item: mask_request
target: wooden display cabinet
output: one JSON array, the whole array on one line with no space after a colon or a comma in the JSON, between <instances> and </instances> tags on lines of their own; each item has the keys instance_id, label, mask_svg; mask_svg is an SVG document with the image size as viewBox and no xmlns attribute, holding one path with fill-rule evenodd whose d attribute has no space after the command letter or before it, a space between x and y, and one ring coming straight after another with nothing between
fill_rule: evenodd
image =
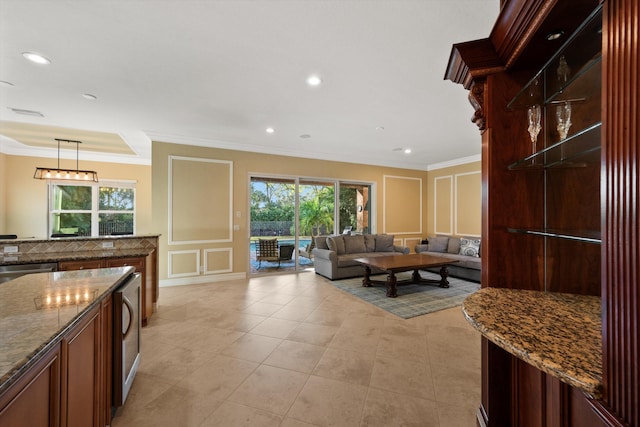
<instances>
[{"instance_id":1,"label":"wooden display cabinet","mask_svg":"<svg viewBox=\"0 0 640 427\"><path fill-rule=\"evenodd\" d=\"M482 261L482 286L601 296L602 304L602 394L593 397L536 369L482 338L482 396L477 419L480 426L640 426L640 398L638 377L640 354L640 271L638 267L640 248L640 184L639 79L640 48L638 37L629 36L640 34L640 6L636 0L539 0L504 0L497 20L488 38L454 45L445 77L466 87L475 113L472 118L481 131L483 196L482 217L483 254ZM541 106L541 130L534 149L530 139L528 109L533 105ZM558 125L558 108L568 101L571 105L571 125L566 136Z\"/></svg>"}]
</instances>

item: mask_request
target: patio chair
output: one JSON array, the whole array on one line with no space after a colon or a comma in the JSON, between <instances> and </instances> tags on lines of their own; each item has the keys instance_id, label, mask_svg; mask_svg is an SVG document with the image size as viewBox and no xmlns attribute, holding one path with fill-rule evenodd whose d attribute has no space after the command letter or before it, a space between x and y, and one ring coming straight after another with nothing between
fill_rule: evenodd
<instances>
[{"instance_id":1,"label":"patio chair","mask_svg":"<svg viewBox=\"0 0 640 427\"><path fill-rule=\"evenodd\" d=\"M280 246L277 239L258 239L256 250L256 259L259 263L258 268L261 268L261 261L278 262L278 267L280 267L280 262L291 260L294 248L292 244L287 244Z\"/></svg>"},{"instance_id":2,"label":"patio chair","mask_svg":"<svg viewBox=\"0 0 640 427\"><path fill-rule=\"evenodd\" d=\"M313 258L313 254L312 252L315 247L315 238L312 236L310 243L304 248L302 248L298 249L298 252L299 256L311 259Z\"/></svg>"}]
</instances>

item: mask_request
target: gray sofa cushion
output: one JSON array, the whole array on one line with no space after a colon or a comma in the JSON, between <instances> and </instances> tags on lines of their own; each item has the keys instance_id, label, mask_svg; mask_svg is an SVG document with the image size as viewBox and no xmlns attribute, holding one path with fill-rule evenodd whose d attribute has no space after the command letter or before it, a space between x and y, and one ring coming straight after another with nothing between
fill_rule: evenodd
<instances>
[{"instance_id":1,"label":"gray sofa cushion","mask_svg":"<svg viewBox=\"0 0 640 427\"><path fill-rule=\"evenodd\" d=\"M327 238L327 236L317 236L313 239L315 239L315 246L320 249L328 249Z\"/></svg>"},{"instance_id":2,"label":"gray sofa cushion","mask_svg":"<svg viewBox=\"0 0 640 427\"><path fill-rule=\"evenodd\" d=\"M337 255L342 255L346 253L345 249L344 236L340 235L336 236L329 236L327 239L327 244L329 249L337 253Z\"/></svg>"},{"instance_id":3,"label":"gray sofa cushion","mask_svg":"<svg viewBox=\"0 0 640 427\"><path fill-rule=\"evenodd\" d=\"M374 252L375 250L375 235L367 234L365 235L364 236L364 240L365 244L366 252Z\"/></svg>"},{"instance_id":4,"label":"gray sofa cushion","mask_svg":"<svg viewBox=\"0 0 640 427\"><path fill-rule=\"evenodd\" d=\"M448 248L449 236L430 236L428 239L429 243L428 244L428 251L433 252L446 253Z\"/></svg>"},{"instance_id":5,"label":"gray sofa cushion","mask_svg":"<svg viewBox=\"0 0 640 427\"><path fill-rule=\"evenodd\" d=\"M358 253L359 254L367 252L365 244L365 240L363 235L355 235L351 236L344 236L345 253L348 254Z\"/></svg>"},{"instance_id":6,"label":"gray sofa cushion","mask_svg":"<svg viewBox=\"0 0 640 427\"><path fill-rule=\"evenodd\" d=\"M375 236L375 252L393 252L394 248L393 241L394 237L393 235L379 234Z\"/></svg>"},{"instance_id":7,"label":"gray sofa cushion","mask_svg":"<svg viewBox=\"0 0 640 427\"><path fill-rule=\"evenodd\" d=\"M447 252L447 253L452 254L458 254L460 251L460 242L461 244L460 238L454 237L450 237L448 241Z\"/></svg>"}]
</instances>

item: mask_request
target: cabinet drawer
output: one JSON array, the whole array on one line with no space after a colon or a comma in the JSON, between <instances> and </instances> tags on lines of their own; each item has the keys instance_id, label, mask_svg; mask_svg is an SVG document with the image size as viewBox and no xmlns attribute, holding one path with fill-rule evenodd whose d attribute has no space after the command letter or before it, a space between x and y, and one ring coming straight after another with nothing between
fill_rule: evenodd
<instances>
[{"instance_id":1,"label":"cabinet drawer","mask_svg":"<svg viewBox=\"0 0 640 427\"><path fill-rule=\"evenodd\" d=\"M145 258L141 257L133 257L131 258L120 258L106 259L105 261L106 267L119 267L130 266L135 267L136 271L141 272L145 271Z\"/></svg>"},{"instance_id":2,"label":"cabinet drawer","mask_svg":"<svg viewBox=\"0 0 640 427\"><path fill-rule=\"evenodd\" d=\"M58 263L58 268L60 271L77 270L90 269L94 269L103 268L105 263L100 259L93 260L69 261L62 261Z\"/></svg>"}]
</instances>

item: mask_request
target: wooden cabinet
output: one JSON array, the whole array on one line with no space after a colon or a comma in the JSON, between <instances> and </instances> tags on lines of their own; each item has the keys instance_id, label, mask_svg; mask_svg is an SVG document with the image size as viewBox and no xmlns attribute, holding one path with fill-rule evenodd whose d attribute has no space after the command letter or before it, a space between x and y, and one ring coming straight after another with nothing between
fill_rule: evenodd
<instances>
[{"instance_id":1,"label":"wooden cabinet","mask_svg":"<svg viewBox=\"0 0 640 427\"><path fill-rule=\"evenodd\" d=\"M74 261L62 261L58 262L58 270L64 271L116 267L133 266L137 272L142 273L142 302L142 325L146 326L148 319L153 313L154 298L157 293L154 284L156 280L154 266L156 261L151 258L151 262L147 263L147 259L155 255L155 252L146 257L103 258Z\"/></svg>"},{"instance_id":2,"label":"wooden cabinet","mask_svg":"<svg viewBox=\"0 0 640 427\"><path fill-rule=\"evenodd\" d=\"M0 427L24 426L35 427L56 427L60 425L60 384L61 376L60 372L61 366L60 350L59 346L55 346L34 366L29 369L9 390L0 396Z\"/></svg>"},{"instance_id":3,"label":"wooden cabinet","mask_svg":"<svg viewBox=\"0 0 640 427\"><path fill-rule=\"evenodd\" d=\"M583 294L602 297L602 393L596 399L537 370L483 339L482 352L482 399L478 413L478 424L492 426L640 426L640 398L638 377L640 354L640 277L639 260L640 196L638 181L640 174L639 81L640 45L636 35L640 33L640 6L636 0L539 0L510 0L502 2L500 14L488 38L453 45L446 77L466 87L475 113L472 119L481 130L483 196L482 219L483 250L481 286ZM530 125L528 109L533 105L541 106L541 131L534 149L528 133ZM564 135L559 119L564 113L559 108L570 102L572 114L568 135ZM550 37L556 31L560 38Z\"/></svg>"},{"instance_id":4,"label":"wooden cabinet","mask_svg":"<svg viewBox=\"0 0 640 427\"><path fill-rule=\"evenodd\" d=\"M61 343L62 371L61 425L67 427L79 427L100 426L102 412L101 408L104 403L100 401L101 397L100 389L103 383L101 364L105 362L101 351L102 349L101 314L100 307L96 307L90 312L86 314L82 322L75 327L63 338Z\"/></svg>"}]
</instances>

